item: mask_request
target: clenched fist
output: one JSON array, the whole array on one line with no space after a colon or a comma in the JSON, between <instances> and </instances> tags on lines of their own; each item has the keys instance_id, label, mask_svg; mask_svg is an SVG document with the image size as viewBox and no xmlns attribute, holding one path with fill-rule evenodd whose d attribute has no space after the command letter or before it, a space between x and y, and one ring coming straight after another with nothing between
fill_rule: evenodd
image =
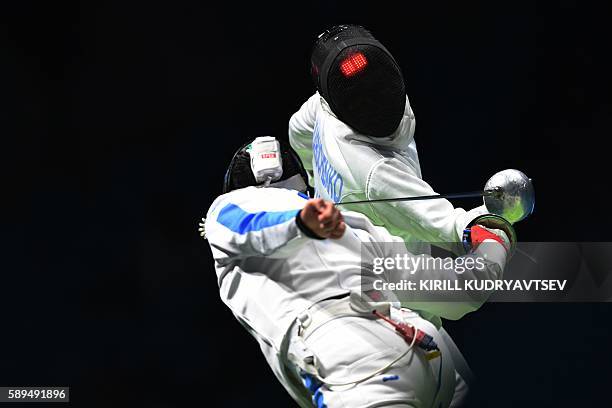
<instances>
[{"instance_id":1,"label":"clenched fist","mask_svg":"<svg viewBox=\"0 0 612 408\"><path fill-rule=\"evenodd\" d=\"M342 214L338 208L332 203L321 199L309 199L301 211L299 216L302 223L313 233L319 237L337 239L341 238L346 228Z\"/></svg>"}]
</instances>

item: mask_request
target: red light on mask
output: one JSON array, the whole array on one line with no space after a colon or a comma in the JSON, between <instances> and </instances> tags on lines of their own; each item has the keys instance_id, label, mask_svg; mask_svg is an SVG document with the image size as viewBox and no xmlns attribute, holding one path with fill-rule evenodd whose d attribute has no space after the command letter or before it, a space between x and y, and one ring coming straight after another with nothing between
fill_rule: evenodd
<instances>
[{"instance_id":1,"label":"red light on mask","mask_svg":"<svg viewBox=\"0 0 612 408\"><path fill-rule=\"evenodd\" d=\"M349 56L341 62L340 67L341 72L347 77L350 77L361 71L366 67L368 63L366 57L361 53L357 53Z\"/></svg>"}]
</instances>

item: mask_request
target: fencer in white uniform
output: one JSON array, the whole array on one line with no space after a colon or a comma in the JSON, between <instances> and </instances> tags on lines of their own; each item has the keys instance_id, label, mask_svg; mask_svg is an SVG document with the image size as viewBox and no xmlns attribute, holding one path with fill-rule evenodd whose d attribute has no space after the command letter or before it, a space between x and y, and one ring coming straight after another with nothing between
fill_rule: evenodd
<instances>
[{"instance_id":1,"label":"fencer in white uniform","mask_svg":"<svg viewBox=\"0 0 612 408\"><path fill-rule=\"evenodd\" d=\"M335 206L320 199L309 199L301 192L306 186L300 175L305 175L297 157L288 147L277 147L275 152L247 145L239 150L229 167L222 196L218 197L210 207L201 231L208 241L213 255L221 298L238 320L257 341L275 375L301 407L447 407L457 398L455 368L448 347L435 326L410 308L400 308L392 293L377 303L360 303L354 295L361 294L363 273L361 252L364 243L370 243L374 257L393 258L398 247L383 244L403 241L383 228L374 226L363 214L347 211L340 212ZM426 270L430 279L500 279L508 256L509 241L503 231L477 227L483 235L466 257L486 258L486 263L481 269L472 269L460 274L448 269ZM477 308L485 301L487 294L466 301L447 303L419 301L419 310L455 320ZM371 307L397 322L404 322L430 336L438 347L438 353L432 353L410 344L395 331L392 325L373 316ZM282 173L263 179L258 176L262 167L250 162L253 154L268 159L282 155ZM393 268L376 277L383 280L412 279L420 275Z\"/></svg>"},{"instance_id":2,"label":"fencer in white uniform","mask_svg":"<svg viewBox=\"0 0 612 408\"><path fill-rule=\"evenodd\" d=\"M415 130L415 116L406 95L401 70L389 52L367 30L357 26L336 26L321 35L312 52L312 72L318 91L308 99L290 119L288 129L290 144L301 158L317 197L335 202L432 195L437 194L422 177L414 134ZM454 252L460 247L453 244L461 241L464 228L478 216L487 212L483 206L467 211L453 206L447 199L348 205L341 207L363 213L376 225L383 226L392 234L402 237L412 252L428 252L429 246L423 243L435 243Z\"/></svg>"}]
</instances>

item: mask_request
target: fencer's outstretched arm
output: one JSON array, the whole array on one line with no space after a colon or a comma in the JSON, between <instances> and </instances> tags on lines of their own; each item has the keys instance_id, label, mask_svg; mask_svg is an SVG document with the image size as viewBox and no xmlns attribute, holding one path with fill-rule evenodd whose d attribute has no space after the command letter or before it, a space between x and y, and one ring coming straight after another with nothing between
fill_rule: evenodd
<instances>
[{"instance_id":1,"label":"fencer's outstretched arm","mask_svg":"<svg viewBox=\"0 0 612 408\"><path fill-rule=\"evenodd\" d=\"M333 204L320 199L308 199L296 191L274 188L263 188L249 187L228 193L218 198L211 207L207 215L205 225L205 233L211 247L215 260L222 265L241 258L260 256L275 258L284 258L300 247L309 239L339 238L344 234L345 225L341 213Z\"/></svg>"},{"instance_id":2,"label":"fencer's outstretched arm","mask_svg":"<svg viewBox=\"0 0 612 408\"><path fill-rule=\"evenodd\" d=\"M321 106L318 91L306 101L297 112L292 115L289 121L289 140L292 147L302 160L303 165L309 176L309 184L314 187L313 174L313 158L312 141L317 112Z\"/></svg>"},{"instance_id":3,"label":"fencer's outstretched arm","mask_svg":"<svg viewBox=\"0 0 612 408\"><path fill-rule=\"evenodd\" d=\"M240 258L255 256L284 257L294 249L300 247L305 241L307 237L301 233L295 221L296 215L303 207L306 200L297 194L284 194L286 190L250 187L233 191L217 198L210 208L206 217L205 228L205 233L216 261L221 265Z\"/></svg>"},{"instance_id":4,"label":"fencer's outstretched arm","mask_svg":"<svg viewBox=\"0 0 612 408\"><path fill-rule=\"evenodd\" d=\"M454 243L461 242L463 229L476 217L487 212L485 207L481 206L468 211L461 208L455 208L447 199L438 199L408 202L386 202L371 204L371 208L384 226L394 235L404 236L407 232L412 238L422 242L435 243L450 250L456 250ZM416 175L413 169L401 160L396 158L382 158L371 168L365 191L367 199L376 199L396 197L433 195L437 194L429 184ZM357 211L358 208L351 206L346 207Z\"/></svg>"}]
</instances>

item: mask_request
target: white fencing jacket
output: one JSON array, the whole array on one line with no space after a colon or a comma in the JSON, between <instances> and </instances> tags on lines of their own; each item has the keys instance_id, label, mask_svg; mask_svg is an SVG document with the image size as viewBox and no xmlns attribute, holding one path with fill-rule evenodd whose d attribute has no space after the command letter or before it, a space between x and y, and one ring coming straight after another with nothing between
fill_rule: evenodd
<instances>
[{"instance_id":1,"label":"white fencing jacket","mask_svg":"<svg viewBox=\"0 0 612 408\"><path fill-rule=\"evenodd\" d=\"M391 254L389 242L402 242L401 238L392 236L383 228L374 226L363 214L347 211L343 212L347 228L342 238L337 240L318 240L305 237L296 225L295 217L306 202L306 197L297 191L279 188L264 188L248 187L222 195L215 200L208 212L205 224L205 234L213 254L221 299L258 342L269 364L278 378L294 398L299 399L296 389L286 375L278 354L283 340L290 326L299 314L318 301L354 291L360 293L362 262L361 251L363 243L372 243L375 257L393 257L397 252ZM429 302L414 304L419 313L456 319L478 308L485 299L462 302L442 303ZM485 269L462 273L461 279L499 279L507 258L502 245L487 246L488 265ZM432 279L459 279L459 275L449 270L427 270ZM404 270L387 270L381 277L389 280L391 275L412 280L414 276ZM478 249L472 256L483 256ZM404 302L404 306L411 307L410 302ZM397 251L398 244L392 250Z\"/></svg>"},{"instance_id":2,"label":"white fencing jacket","mask_svg":"<svg viewBox=\"0 0 612 408\"><path fill-rule=\"evenodd\" d=\"M289 120L289 139L292 146L297 152L309 174L309 182L315 189L316 195L334 202L413 196L433 195L437 193L422 178L416 144L414 139L415 117L407 98L404 115L397 130L387 138L372 138L356 133L333 114L324 99L315 92ZM484 205L467 212L460 208L456 208L446 199L436 199L416 202L396 202L350 205L343 207L363 213L376 225L386 227L391 234L402 237L411 251L420 253L428 251L421 243L437 243L441 246L454 251L457 247L443 244L460 242L464 227L477 216L486 213Z\"/></svg>"}]
</instances>

